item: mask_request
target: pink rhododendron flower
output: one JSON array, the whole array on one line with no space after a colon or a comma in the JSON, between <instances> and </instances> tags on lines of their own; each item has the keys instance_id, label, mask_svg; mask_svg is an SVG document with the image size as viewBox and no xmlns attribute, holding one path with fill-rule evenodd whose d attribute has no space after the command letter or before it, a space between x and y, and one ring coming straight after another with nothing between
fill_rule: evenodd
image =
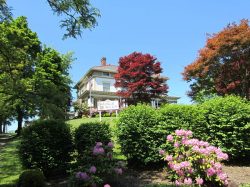
<instances>
[{"instance_id":1,"label":"pink rhododendron flower","mask_svg":"<svg viewBox=\"0 0 250 187\"><path fill-rule=\"evenodd\" d=\"M209 176L213 176L216 172L217 171L213 168L209 168L207 171L207 175Z\"/></svg>"},{"instance_id":2,"label":"pink rhododendron flower","mask_svg":"<svg viewBox=\"0 0 250 187\"><path fill-rule=\"evenodd\" d=\"M99 147L95 146L93 150L93 154L95 155L104 154L105 151L104 150L102 147Z\"/></svg>"},{"instance_id":3,"label":"pink rhododendron flower","mask_svg":"<svg viewBox=\"0 0 250 187\"><path fill-rule=\"evenodd\" d=\"M172 161L173 157L172 155L167 155L165 159L167 161Z\"/></svg>"},{"instance_id":4,"label":"pink rhododendron flower","mask_svg":"<svg viewBox=\"0 0 250 187\"><path fill-rule=\"evenodd\" d=\"M112 187L108 184L105 184L104 187Z\"/></svg>"},{"instance_id":5,"label":"pink rhododendron flower","mask_svg":"<svg viewBox=\"0 0 250 187\"><path fill-rule=\"evenodd\" d=\"M190 162L186 161L184 161L180 163L180 166L183 167L189 167L191 165Z\"/></svg>"},{"instance_id":6,"label":"pink rhododendron flower","mask_svg":"<svg viewBox=\"0 0 250 187\"><path fill-rule=\"evenodd\" d=\"M165 153L165 151L163 150L159 150L159 154L162 155L166 154Z\"/></svg>"},{"instance_id":7,"label":"pink rhododendron flower","mask_svg":"<svg viewBox=\"0 0 250 187\"><path fill-rule=\"evenodd\" d=\"M192 183L192 179L190 178L185 178L184 180L184 184L191 185Z\"/></svg>"},{"instance_id":8,"label":"pink rhododendron flower","mask_svg":"<svg viewBox=\"0 0 250 187\"><path fill-rule=\"evenodd\" d=\"M76 174L76 178L84 180L89 180L89 178L90 178L86 172L77 172Z\"/></svg>"},{"instance_id":9,"label":"pink rhododendron flower","mask_svg":"<svg viewBox=\"0 0 250 187\"><path fill-rule=\"evenodd\" d=\"M175 179L175 184L176 186L180 186L182 183L180 181L176 180Z\"/></svg>"},{"instance_id":10,"label":"pink rhododendron flower","mask_svg":"<svg viewBox=\"0 0 250 187\"><path fill-rule=\"evenodd\" d=\"M98 147L102 146L102 142L96 142L96 146Z\"/></svg>"},{"instance_id":11,"label":"pink rhododendron flower","mask_svg":"<svg viewBox=\"0 0 250 187\"><path fill-rule=\"evenodd\" d=\"M177 142L175 142L174 145L174 147L179 147L179 143Z\"/></svg>"},{"instance_id":12,"label":"pink rhododendron flower","mask_svg":"<svg viewBox=\"0 0 250 187\"><path fill-rule=\"evenodd\" d=\"M110 148L113 148L114 146L112 142L109 142L107 146Z\"/></svg>"},{"instance_id":13,"label":"pink rhododendron flower","mask_svg":"<svg viewBox=\"0 0 250 187\"><path fill-rule=\"evenodd\" d=\"M174 170L177 171L181 169L181 166L178 164L174 164L173 167Z\"/></svg>"},{"instance_id":14,"label":"pink rhododendron flower","mask_svg":"<svg viewBox=\"0 0 250 187\"><path fill-rule=\"evenodd\" d=\"M196 178L196 184L201 185L202 185L204 181L203 180L202 178Z\"/></svg>"},{"instance_id":15,"label":"pink rhododendron flower","mask_svg":"<svg viewBox=\"0 0 250 187\"><path fill-rule=\"evenodd\" d=\"M214 164L213 163L214 168L218 169L222 169L222 167L221 163L217 162Z\"/></svg>"},{"instance_id":16,"label":"pink rhododendron flower","mask_svg":"<svg viewBox=\"0 0 250 187\"><path fill-rule=\"evenodd\" d=\"M168 135L167 138L167 139L169 142L173 141L173 136L172 135Z\"/></svg>"},{"instance_id":17,"label":"pink rhododendron flower","mask_svg":"<svg viewBox=\"0 0 250 187\"><path fill-rule=\"evenodd\" d=\"M223 173L219 173L218 176L220 180L224 181L228 178L227 174Z\"/></svg>"},{"instance_id":18,"label":"pink rhododendron flower","mask_svg":"<svg viewBox=\"0 0 250 187\"><path fill-rule=\"evenodd\" d=\"M97 170L95 166L91 166L91 168L89 170L90 173L96 173L96 169Z\"/></svg>"}]
</instances>

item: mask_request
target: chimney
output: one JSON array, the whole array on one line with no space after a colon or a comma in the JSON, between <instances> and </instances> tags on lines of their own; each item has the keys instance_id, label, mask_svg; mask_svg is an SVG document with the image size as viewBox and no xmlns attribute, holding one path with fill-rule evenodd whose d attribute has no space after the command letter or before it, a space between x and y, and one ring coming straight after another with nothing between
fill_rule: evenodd
<instances>
[{"instance_id":1,"label":"chimney","mask_svg":"<svg viewBox=\"0 0 250 187\"><path fill-rule=\"evenodd\" d=\"M106 66L107 65L106 62L106 57L103 57L101 60L101 64L102 66Z\"/></svg>"}]
</instances>

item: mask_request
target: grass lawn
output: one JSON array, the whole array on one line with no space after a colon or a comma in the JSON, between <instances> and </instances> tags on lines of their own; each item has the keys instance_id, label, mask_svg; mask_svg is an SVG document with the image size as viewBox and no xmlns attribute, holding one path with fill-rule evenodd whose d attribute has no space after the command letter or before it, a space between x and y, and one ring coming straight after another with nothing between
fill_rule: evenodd
<instances>
[{"instance_id":1,"label":"grass lawn","mask_svg":"<svg viewBox=\"0 0 250 187\"><path fill-rule=\"evenodd\" d=\"M8 186L5 184L14 184L17 180L20 174L23 170L19 159L17 151L17 147L20 141L18 138L15 138L2 147L0 147L0 186Z\"/></svg>"}]
</instances>

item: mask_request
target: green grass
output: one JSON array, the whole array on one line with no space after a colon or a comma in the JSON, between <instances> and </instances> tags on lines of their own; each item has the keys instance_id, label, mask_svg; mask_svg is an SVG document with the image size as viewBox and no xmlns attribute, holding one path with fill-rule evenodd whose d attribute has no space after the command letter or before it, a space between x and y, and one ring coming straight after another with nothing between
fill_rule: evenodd
<instances>
[{"instance_id":1,"label":"green grass","mask_svg":"<svg viewBox=\"0 0 250 187\"><path fill-rule=\"evenodd\" d=\"M3 147L0 147L0 186L10 186L16 182L20 174L22 173L23 169L20 162L17 151L17 147L20 141L17 137L9 142Z\"/></svg>"},{"instance_id":2,"label":"green grass","mask_svg":"<svg viewBox=\"0 0 250 187\"><path fill-rule=\"evenodd\" d=\"M67 121L68 125L69 123L72 129L73 130L78 127L83 123L95 122L99 122L99 120L100 122L99 117L95 117L97 118L83 118L75 119ZM102 122L106 122L110 124L111 126L115 125L115 123L118 118L114 117L102 117Z\"/></svg>"}]
</instances>

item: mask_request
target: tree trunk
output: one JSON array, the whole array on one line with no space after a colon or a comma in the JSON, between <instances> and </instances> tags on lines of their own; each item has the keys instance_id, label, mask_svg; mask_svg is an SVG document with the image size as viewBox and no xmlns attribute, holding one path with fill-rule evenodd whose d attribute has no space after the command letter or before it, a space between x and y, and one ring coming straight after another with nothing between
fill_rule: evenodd
<instances>
[{"instance_id":1,"label":"tree trunk","mask_svg":"<svg viewBox=\"0 0 250 187\"><path fill-rule=\"evenodd\" d=\"M17 131L17 135L20 135L22 128L23 117L23 113L21 109L19 108L21 107L17 107L17 115L18 113L17 120L18 124Z\"/></svg>"},{"instance_id":2,"label":"tree trunk","mask_svg":"<svg viewBox=\"0 0 250 187\"><path fill-rule=\"evenodd\" d=\"M2 128L2 122L0 122L0 134L2 134L3 133Z\"/></svg>"}]
</instances>

